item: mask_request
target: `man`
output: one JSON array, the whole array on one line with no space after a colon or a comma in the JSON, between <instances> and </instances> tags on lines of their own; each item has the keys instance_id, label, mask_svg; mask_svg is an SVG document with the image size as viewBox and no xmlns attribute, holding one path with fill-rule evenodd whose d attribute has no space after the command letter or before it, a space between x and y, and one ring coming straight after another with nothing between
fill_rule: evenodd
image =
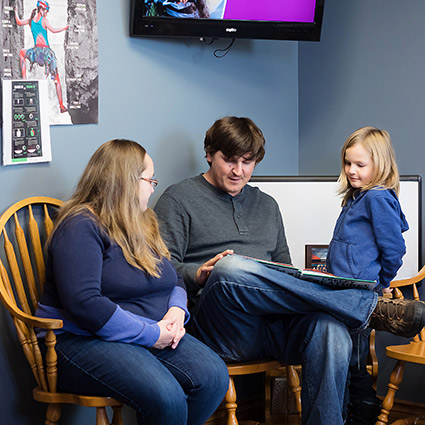
<instances>
[{"instance_id":1,"label":"man","mask_svg":"<svg viewBox=\"0 0 425 425\"><path fill-rule=\"evenodd\" d=\"M288 364L303 364L302 403L302 423L312 425L342 425L344 392L351 353L351 339L349 333L370 326L405 336L415 335L425 322L425 304L406 300L401 304L380 298L372 291L353 289L339 290L303 281L242 256L285 263L291 262L282 220L276 200L257 189L247 185L255 167L263 158L265 141L261 131L249 118L225 117L215 122L206 134L204 146L209 169L205 174L188 179L167 189L159 199L155 208L163 236L169 247L174 265L184 278L190 299L193 318L191 332L229 361L248 360L258 358L273 358ZM399 322L392 318L400 316Z\"/></svg>"}]
</instances>

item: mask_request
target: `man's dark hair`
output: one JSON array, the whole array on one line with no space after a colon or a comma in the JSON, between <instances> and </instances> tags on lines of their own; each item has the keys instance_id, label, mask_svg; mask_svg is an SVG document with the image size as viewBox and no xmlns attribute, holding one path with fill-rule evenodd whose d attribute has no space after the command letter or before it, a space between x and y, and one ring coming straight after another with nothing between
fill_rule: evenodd
<instances>
[{"instance_id":1,"label":"man's dark hair","mask_svg":"<svg viewBox=\"0 0 425 425\"><path fill-rule=\"evenodd\" d=\"M221 151L228 158L237 158L249 154L254 161L258 163L263 159L265 152L265 139L262 132L250 118L229 116L217 120L207 132L204 141L204 149L207 154L214 155L217 151Z\"/></svg>"}]
</instances>

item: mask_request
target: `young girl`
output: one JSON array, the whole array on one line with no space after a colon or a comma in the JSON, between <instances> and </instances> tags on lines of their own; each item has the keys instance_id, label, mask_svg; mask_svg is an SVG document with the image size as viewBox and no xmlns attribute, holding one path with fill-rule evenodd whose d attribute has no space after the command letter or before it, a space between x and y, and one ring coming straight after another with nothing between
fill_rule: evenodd
<instances>
[{"instance_id":1,"label":"young girl","mask_svg":"<svg viewBox=\"0 0 425 425\"><path fill-rule=\"evenodd\" d=\"M409 229L398 199L399 187L399 175L389 132L372 127L362 127L347 138L341 152L342 168L339 180L340 185L339 194L343 195L342 210L335 227L327 258L327 268L329 272L339 276L378 281L375 291L386 293L390 292L389 286L402 264L402 258L406 251L404 239L402 233ZM366 330L358 334L352 335L353 345L353 352L350 364L349 389L349 404L347 424L374 424L380 411L379 403L369 375L366 369L366 361L368 353L368 337L371 330Z\"/></svg>"},{"instance_id":2,"label":"young girl","mask_svg":"<svg viewBox=\"0 0 425 425\"><path fill-rule=\"evenodd\" d=\"M184 324L188 319L186 290L181 276L177 274L170 261L170 255L160 235L155 213L146 206L158 182L154 177L154 163L143 147L134 141L115 139L101 145L93 155L81 177L73 195L60 209L48 247L44 291L37 312L40 317L62 318L63 327L57 337L56 349L58 353L59 386L66 391L114 397L136 410L139 425L202 425L220 404L228 388L227 366L213 351L185 332Z\"/></svg>"}]
</instances>

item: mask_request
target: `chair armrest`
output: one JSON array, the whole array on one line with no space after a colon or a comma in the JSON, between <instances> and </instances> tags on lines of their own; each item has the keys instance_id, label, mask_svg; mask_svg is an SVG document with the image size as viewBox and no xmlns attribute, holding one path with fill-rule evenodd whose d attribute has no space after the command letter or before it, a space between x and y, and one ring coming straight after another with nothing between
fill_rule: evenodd
<instances>
[{"instance_id":1,"label":"chair armrest","mask_svg":"<svg viewBox=\"0 0 425 425\"><path fill-rule=\"evenodd\" d=\"M10 297L1 290L0 291L0 299L9 312L14 318L18 319L27 324L31 326L36 327L43 329L50 330L59 329L63 327L63 323L61 319L56 319L36 317L28 314L24 312L11 302Z\"/></svg>"},{"instance_id":2,"label":"chair armrest","mask_svg":"<svg viewBox=\"0 0 425 425\"><path fill-rule=\"evenodd\" d=\"M397 288L405 286L414 284L419 282L425 278L425 266L423 266L421 270L414 276L410 278L395 280L390 283L390 287L393 288Z\"/></svg>"}]
</instances>

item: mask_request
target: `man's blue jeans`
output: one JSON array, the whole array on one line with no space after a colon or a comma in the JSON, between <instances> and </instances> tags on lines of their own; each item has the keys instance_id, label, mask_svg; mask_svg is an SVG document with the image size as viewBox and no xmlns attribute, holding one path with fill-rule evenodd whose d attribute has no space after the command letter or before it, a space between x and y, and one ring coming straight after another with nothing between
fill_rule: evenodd
<instances>
[{"instance_id":1,"label":"man's blue jeans","mask_svg":"<svg viewBox=\"0 0 425 425\"><path fill-rule=\"evenodd\" d=\"M107 342L97 338L64 334L57 336L57 344L59 375L59 385L62 390L93 395L111 396L123 402L136 410L139 425L202 425L215 410L223 399L228 387L229 379L226 365L215 353L199 341L187 334L183 337L176 349L167 348L162 350L150 349L141 346L116 342Z\"/></svg>"},{"instance_id":2,"label":"man's blue jeans","mask_svg":"<svg viewBox=\"0 0 425 425\"><path fill-rule=\"evenodd\" d=\"M343 402L352 345L350 332L365 328L377 302L377 293L368 290L350 289L338 290L298 279L249 259L235 255L224 257L215 265L202 292L192 325L193 333L227 360L246 360L258 358L273 358L288 364L302 364L302 423L306 425L343 425Z\"/></svg>"}]
</instances>

